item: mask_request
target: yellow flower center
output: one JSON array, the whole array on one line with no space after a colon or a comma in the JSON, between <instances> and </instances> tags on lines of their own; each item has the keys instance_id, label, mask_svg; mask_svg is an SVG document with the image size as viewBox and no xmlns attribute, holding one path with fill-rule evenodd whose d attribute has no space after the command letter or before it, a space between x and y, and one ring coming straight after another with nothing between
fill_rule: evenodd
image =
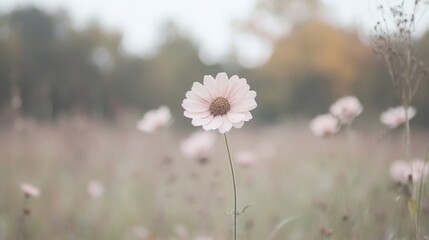
<instances>
[{"instance_id":1,"label":"yellow flower center","mask_svg":"<svg viewBox=\"0 0 429 240\"><path fill-rule=\"evenodd\" d=\"M229 101L224 97L217 97L211 104L209 110L210 111L212 115L216 116L221 115L225 115L231 108Z\"/></svg>"}]
</instances>

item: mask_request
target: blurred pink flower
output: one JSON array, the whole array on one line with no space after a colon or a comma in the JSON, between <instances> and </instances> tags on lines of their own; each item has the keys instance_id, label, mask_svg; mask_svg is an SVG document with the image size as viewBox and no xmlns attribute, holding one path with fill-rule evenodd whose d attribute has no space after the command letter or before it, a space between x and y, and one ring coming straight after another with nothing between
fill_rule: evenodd
<instances>
[{"instance_id":1,"label":"blurred pink flower","mask_svg":"<svg viewBox=\"0 0 429 240\"><path fill-rule=\"evenodd\" d=\"M257 153L250 151L246 151L242 150L244 151L239 151L235 154L234 158L237 163L243 166L250 166L256 164L259 159L259 157Z\"/></svg>"},{"instance_id":2,"label":"blurred pink flower","mask_svg":"<svg viewBox=\"0 0 429 240\"><path fill-rule=\"evenodd\" d=\"M399 106L394 108L390 108L384 112L380 115L380 121L388 127L393 129L398 127L406 122L405 112L405 108L403 106ZM407 110L408 115L408 119L412 119L416 114L416 110L415 108L410 106Z\"/></svg>"},{"instance_id":3,"label":"blurred pink flower","mask_svg":"<svg viewBox=\"0 0 429 240\"><path fill-rule=\"evenodd\" d=\"M421 178L429 173L429 166L421 159L414 159L413 161L412 159L411 165L413 180L414 182L420 181Z\"/></svg>"},{"instance_id":4,"label":"blurred pink flower","mask_svg":"<svg viewBox=\"0 0 429 240\"><path fill-rule=\"evenodd\" d=\"M40 190L36 187L30 184L24 183L23 182L20 186L21 190L27 198L28 197L36 197L40 195Z\"/></svg>"},{"instance_id":5,"label":"blurred pink flower","mask_svg":"<svg viewBox=\"0 0 429 240\"><path fill-rule=\"evenodd\" d=\"M323 114L325 115L320 115L314 118L310 123L310 128L313 133L314 134L319 137L329 136L334 134L338 132L339 130L339 123L338 119L330 114Z\"/></svg>"},{"instance_id":6,"label":"blurred pink flower","mask_svg":"<svg viewBox=\"0 0 429 240\"><path fill-rule=\"evenodd\" d=\"M429 172L429 168L422 159L415 159L410 162L412 163L406 161L400 160L398 160L394 162L390 165L390 174L393 180L397 182L403 183L407 183L410 177L412 177L413 182L418 182L423 176L428 174Z\"/></svg>"},{"instance_id":7,"label":"blurred pink flower","mask_svg":"<svg viewBox=\"0 0 429 240\"><path fill-rule=\"evenodd\" d=\"M204 76L204 85L195 81L190 92L188 91L182 105L185 110L184 115L189 118L192 118L192 124L195 126L202 126L204 130L214 130L218 129L220 133L225 133L230 131L232 127L241 128L245 121L249 121L252 117L250 111L256 108L257 104L255 100L256 95L256 91L250 91L250 87L247 83L246 79L234 75L229 80L226 73L219 73L215 79L208 75Z\"/></svg>"},{"instance_id":8,"label":"blurred pink flower","mask_svg":"<svg viewBox=\"0 0 429 240\"><path fill-rule=\"evenodd\" d=\"M87 191L90 197L95 198L101 197L104 193L104 185L100 182L95 180L92 180L88 183L87 187Z\"/></svg>"},{"instance_id":9,"label":"blurred pink flower","mask_svg":"<svg viewBox=\"0 0 429 240\"><path fill-rule=\"evenodd\" d=\"M335 103L331 105L330 110L331 114L339 118L340 122L343 124L347 124L351 123L354 119L356 117L361 114L362 110L363 112L363 107L359 101L355 96L347 96L337 100Z\"/></svg>"},{"instance_id":10,"label":"blurred pink flower","mask_svg":"<svg viewBox=\"0 0 429 240\"><path fill-rule=\"evenodd\" d=\"M155 132L164 126L168 124L171 118L171 114L169 108L165 106L162 106L157 109L152 110L145 113L143 117L137 124L137 128L141 131L149 133Z\"/></svg>"},{"instance_id":11,"label":"blurred pink flower","mask_svg":"<svg viewBox=\"0 0 429 240\"><path fill-rule=\"evenodd\" d=\"M186 155L189 158L199 160L204 159L208 157L209 153L215 142L215 137L212 133L208 132L195 132L190 136L186 139L182 141L181 146L181 150L185 156Z\"/></svg>"}]
</instances>

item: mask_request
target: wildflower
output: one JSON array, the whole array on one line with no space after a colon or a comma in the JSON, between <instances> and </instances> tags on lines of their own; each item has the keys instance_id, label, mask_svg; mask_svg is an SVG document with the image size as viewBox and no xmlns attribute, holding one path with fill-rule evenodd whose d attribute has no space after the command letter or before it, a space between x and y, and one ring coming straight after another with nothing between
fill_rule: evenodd
<instances>
[{"instance_id":1,"label":"wildflower","mask_svg":"<svg viewBox=\"0 0 429 240\"><path fill-rule=\"evenodd\" d=\"M404 107L403 106L399 106L394 108L390 108L384 112L380 115L380 121L388 127L392 129L396 128L405 123L406 121L406 112ZM412 119L416 114L416 110L415 108L410 106L407 110L408 120Z\"/></svg>"},{"instance_id":2,"label":"wildflower","mask_svg":"<svg viewBox=\"0 0 429 240\"><path fill-rule=\"evenodd\" d=\"M311 130L316 136L321 137L329 136L334 134L338 132L339 130L339 123L338 119L330 114L326 114L324 115L320 115L313 119L310 123L310 128Z\"/></svg>"},{"instance_id":3,"label":"wildflower","mask_svg":"<svg viewBox=\"0 0 429 240\"><path fill-rule=\"evenodd\" d=\"M186 139L181 143L181 150L183 154L192 159L203 161L205 161L208 157L209 153L215 142L215 136L212 134L208 132L196 132Z\"/></svg>"},{"instance_id":4,"label":"wildflower","mask_svg":"<svg viewBox=\"0 0 429 240\"><path fill-rule=\"evenodd\" d=\"M251 151L240 151L235 154L235 159L237 163L243 166L250 166L255 164L258 160L258 155L255 153Z\"/></svg>"},{"instance_id":5,"label":"wildflower","mask_svg":"<svg viewBox=\"0 0 429 240\"><path fill-rule=\"evenodd\" d=\"M30 184L24 183L23 182L20 186L21 190L27 198L32 197L36 197L40 195L40 190L36 187Z\"/></svg>"},{"instance_id":6,"label":"wildflower","mask_svg":"<svg viewBox=\"0 0 429 240\"><path fill-rule=\"evenodd\" d=\"M104 193L104 185L98 181L94 180L92 180L88 183L87 187L87 191L90 197L94 198L98 198L102 196Z\"/></svg>"},{"instance_id":7,"label":"wildflower","mask_svg":"<svg viewBox=\"0 0 429 240\"><path fill-rule=\"evenodd\" d=\"M337 100L334 104L331 105L330 110L331 114L332 114L338 118L342 124L350 124L354 119L356 117L361 114L363 108L361 104L358 99L354 96L347 96Z\"/></svg>"},{"instance_id":8,"label":"wildflower","mask_svg":"<svg viewBox=\"0 0 429 240\"><path fill-rule=\"evenodd\" d=\"M390 174L393 180L397 182L405 184L406 183L411 180L415 182L416 182L420 181L422 177L429 173L429 167L425 164L423 160L419 159L414 159L410 163L402 160L398 160L392 163L390 167Z\"/></svg>"},{"instance_id":9,"label":"wildflower","mask_svg":"<svg viewBox=\"0 0 429 240\"><path fill-rule=\"evenodd\" d=\"M419 159L415 159L411 161L411 163L412 177L414 182L420 181L422 177L423 177L429 173L429 166L427 166L423 160Z\"/></svg>"},{"instance_id":10,"label":"wildflower","mask_svg":"<svg viewBox=\"0 0 429 240\"><path fill-rule=\"evenodd\" d=\"M193 126L202 126L205 131L218 129L220 133L225 133L230 131L232 127L241 128L245 122L253 118L250 111L256 108L257 104L255 100L256 92L251 90L246 80L235 75L228 79L227 73L219 73L215 79L208 75L204 76L204 84L196 82L193 85L191 91L188 91L182 105L185 110L184 113L185 116L192 119Z\"/></svg>"},{"instance_id":11,"label":"wildflower","mask_svg":"<svg viewBox=\"0 0 429 240\"><path fill-rule=\"evenodd\" d=\"M143 117L137 124L137 128L141 131L149 133L151 133L156 131L168 124L171 118L171 114L169 108L165 106L162 106L157 109L152 110L145 113Z\"/></svg>"}]
</instances>

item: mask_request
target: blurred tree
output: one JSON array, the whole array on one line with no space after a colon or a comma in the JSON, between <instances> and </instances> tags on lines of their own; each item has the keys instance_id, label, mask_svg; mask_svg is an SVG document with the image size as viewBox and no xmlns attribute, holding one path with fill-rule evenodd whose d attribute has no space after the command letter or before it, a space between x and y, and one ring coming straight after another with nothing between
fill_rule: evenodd
<instances>
[{"instance_id":1,"label":"blurred tree","mask_svg":"<svg viewBox=\"0 0 429 240\"><path fill-rule=\"evenodd\" d=\"M283 99L278 102L288 110L297 111L303 113L310 113L314 114L321 111L326 111L327 107L335 98L355 92L354 86L356 81L362 81L362 65L372 57L370 49L359 41L358 35L354 32L349 33L331 26L325 22L316 19L312 19L307 21L296 24L291 32L278 40L275 45L273 54L266 64L259 70L269 79L276 82L278 94L283 95ZM300 108L306 108L306 110L297 110Z\"/></svg>"},{"instance_id":2,"label":"blurred tree","mask_svg":"<svg viewBox=\"0 0 429 240\"><path fill-rule=\"evenodd\" d=\"M170 106L174 112L181 116L182 112L181 103L186 93L195 81L202 81L204 75L215 75L221 70L219 65L208 66L202 63L199 57L197 46L182 34L180 29L173 23L165 23L164 31L165 41L159 51L154 58L149 61L150 70L149 72L151 78L147 79L148 88L152 90L146 93L151 95L151 103L152 107L156 107L160 104L166 104Z\"/></svg>"},{"instance_id":3,"label":"blurred tree","mask_svg":"<svg viewBox=\"0 0 429 240\"><path fill-rule=\"evenodd\" d=\"M204 65L200 59L198 46L181 29L172 22L165 23L161 47L151 59L144 59L125 53L121 50L122 38L120 33L107 31L94 21L80 31L73 28L65 11L49 14L33 7L17 9L8 14L0 15L0 105L3 115L15 115L20 113L44 119L51 119L63 114L76 113L113 118L122 114L123 110L131 109L140 113L163 104L168 105L177 116L182 116L181 100L194 81L201 81L206 74L214 75L226 69L228 75L236 74L247 79L258 93L257 101L259 106L255 111L256 120L271 121L287 113L292 114L312 115L325 112L336 97L354 93L364 104L366 110L380 111L397 103L384 68L371 52L369 47L361 42L356 31L337 28L319 18L319 2L315 0L301 1L261 1L261 7L256 9L254 21L239 24L239 31L248 32L269 40L273 45L273 54L263 66L254 69L234 68L237 59L233 48L227 65ZM429 125L429 103L425 91L429 86L426 80L414 100L419 112L416 120ZM420 39L416 40L416 49L425 63L429 63L429 32ZM262 24L258 19L268 19L267 24ZM278 26L274 30L267 26Z\"/></svg>"},{"instance_id":4,"label":"blurred tree","mask_svg":"<svg viewBox=\"0 0 429 240\"><path fill-rule=\"evenodd\" d=\"M419 89L416 94L414 101L414 105L418 108L419 114L415 116L417 121L422 124L429 125L429 98L428 94L429 84L429 75L425 75L427 76L421 81ZM421 60L421 64L425 65L426 70L429 71L429 29L421 38L416 41L416 46L415 48L417 57Z\"/></svg>"}]
</instances>

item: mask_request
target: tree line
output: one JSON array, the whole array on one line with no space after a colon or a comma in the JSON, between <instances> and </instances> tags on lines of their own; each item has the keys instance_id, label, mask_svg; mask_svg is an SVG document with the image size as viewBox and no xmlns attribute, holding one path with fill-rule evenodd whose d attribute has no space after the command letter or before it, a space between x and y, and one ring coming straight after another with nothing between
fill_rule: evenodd
<instances>
[{"instance_id":1,"label":"tree line","mask_svg":"<svg viewBox=\"0 0 429 240\"><path fill-rule=\"evenodd\" d=\"M246 77L258 93L257 100L260 106L255 111L260 121L271 121L287 116L308 116L320 113L336 98L351 94L356 95L364 104L365 110L376 113L400 102L392 95L393 90L385 68L372 52L370 45L362 41L357 30L337 28L318 18L310 18L294 25L290 33L276 40L272 56L263 66L252 69L243 68L234 62L234 53L231 53L230 64L205 65L199 58L198 48L189 37L181 34L172 23L164 28L165 41L153 57L145 59L124 52L121 47L122 33L107 31L94 21L82 29L74 29L66 12L62 11L51 14L34 7L24 7L0 16L0 119L7 119L17 115L46 120L51 120L63 115L76 113L113 119L128 110L140 113L163 104L168 105L177 115L182 113L180 104L186 92L194 81L200 81L206 73L213 75L220 71ZM419 110L415 120L423 124L429 125L429 99L427 95L429 84L427 79L422 82L413 105ZM429 31L415 42L415 47L423 62L429 65Z\"/></svg>"}]
</instances>

